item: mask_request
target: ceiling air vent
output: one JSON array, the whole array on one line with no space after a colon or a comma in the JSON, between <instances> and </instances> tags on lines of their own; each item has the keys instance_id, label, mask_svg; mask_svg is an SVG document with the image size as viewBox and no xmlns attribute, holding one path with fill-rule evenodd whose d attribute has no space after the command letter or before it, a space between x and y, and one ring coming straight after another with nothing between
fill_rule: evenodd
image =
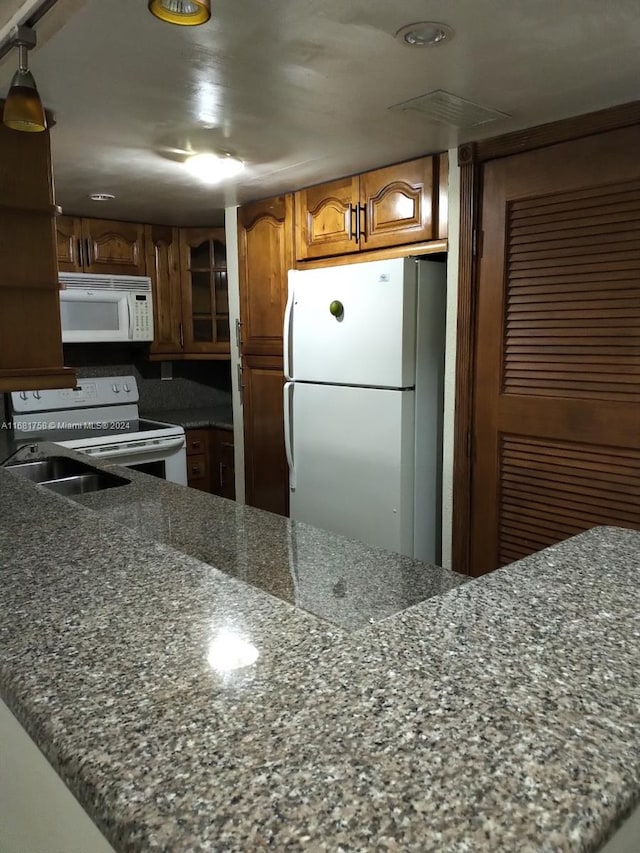
<instances>
[{"instance_id":1,"label":"ceiling air vent","mask_svg":"<svg viewBox=\"0 0 640 853\"><path fill-rule=\"evenodd\" d=\"M449 125L462 129L485 124L503 118L509 118L510 114L482 106L442 90L436 90L426 94L390 107L391 110L408 111L415 111L420 113L432 122Z\"/></svg>"}]
</instances>

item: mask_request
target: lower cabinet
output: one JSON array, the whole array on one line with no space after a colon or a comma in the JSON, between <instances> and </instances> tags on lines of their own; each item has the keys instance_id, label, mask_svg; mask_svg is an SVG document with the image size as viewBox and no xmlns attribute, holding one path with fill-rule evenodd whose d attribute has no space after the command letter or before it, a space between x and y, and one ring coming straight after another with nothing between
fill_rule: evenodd
<instances>
[{"instance_id":1,"label":"lower cabinet","mask_svg":"<svg viewBox=\"0 0 640 853\"><path fill-rule=\"evenodd\" d=\"M212 438L214 447L211 462L212 489L213 493L235 501L235 471L234 452L233 431L221 429L213 429Z\"/></svg>"},{"instance_id":2,"label":"lower cabinet","mask_svg":"<svg viewBox=\"0 0 640 853\"><path fill-rule=\"evenodd\" d=\"M211 493L211 477L209 428L186 430L187 454L187 470L188 486Z\"/></svg>"},{"instance_id":3,"label":"lower cabinet","mask_svg":"<svg viewBox=\"0 0 640 853\"><path fill-rule=\"evenodd\" d=\"M283 397L284 374L282 357L245 355L243 359L243 380L246 501L249 505L283 515L288 515L288 470L284 446Z\"/></svg>"},{"instance_id":4,"label":"lower cabinet","mask_svg":"<svg viewBox=\"0 0 640 853\"><path fill-rule=\"evenodd\" d=\"M187 454L187 470L188 486L218 495L235 500L235 477L233 431L224 429L207 427L203 428L186 430Z\"/></svg>"}]
</instances>

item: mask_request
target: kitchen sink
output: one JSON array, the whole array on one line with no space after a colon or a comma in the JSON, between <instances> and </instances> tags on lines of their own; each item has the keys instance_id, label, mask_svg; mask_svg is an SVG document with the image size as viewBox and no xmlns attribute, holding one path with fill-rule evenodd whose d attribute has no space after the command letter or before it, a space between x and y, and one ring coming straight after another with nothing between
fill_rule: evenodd
<instances>
[{"instance_id":1,"label":"kitchen sink","mask_svg":"<svg viewBox=\"0 0 640 853\"><path fill-rule=\"evenodd\" d=\"M69 457L52 457L44 460L22 463L16 463L10 466L11 470L24 477L38 483L87 473L89 468L90 474L96 470L82 462Z\"/></svg>"},{"instance_id":2,"label":"kitchen sink","mask_svg":"<svg viewBox=\"0 0 640 853\"><path fill-rule=\"evenodd\" d=\"M8 469L21 476L65 496L73 496L116 487L128 484L130 480L111 473L100 470L81 461L68 457L52 457L45 460L8 465Z\"/></svg>"}]
</instances>

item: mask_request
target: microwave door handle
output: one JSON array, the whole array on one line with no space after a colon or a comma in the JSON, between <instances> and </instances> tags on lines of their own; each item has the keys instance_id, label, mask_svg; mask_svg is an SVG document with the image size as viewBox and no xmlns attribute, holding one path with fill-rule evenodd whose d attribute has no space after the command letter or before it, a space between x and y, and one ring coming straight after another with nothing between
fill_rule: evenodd
<instances>
[{"instance_id":1,"label":"microwave door handle","mask_svg":"<svg viewBox=\"0 0 640 853\"><path fill-rule=\"evenodd\" d=\"M131 297L127 294L127 304L128 326L128 339L133 341L134 337L133 322L133 317L131 307Z\"/></svg>"}]
</instances>

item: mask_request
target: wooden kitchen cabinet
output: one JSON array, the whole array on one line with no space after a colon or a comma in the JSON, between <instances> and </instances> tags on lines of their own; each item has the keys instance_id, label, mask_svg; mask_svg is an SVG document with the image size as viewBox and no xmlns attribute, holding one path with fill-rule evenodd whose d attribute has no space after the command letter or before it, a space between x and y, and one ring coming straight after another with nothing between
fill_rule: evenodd
<instances>
[{"instance_id":1,"label":"wooden kitchen cabinet","mask_svg":"<svg viewBox=\"0 0 640 853\"><path fill-rule=\"evenodd\" d=\"M186 441L187 467L187 477L189 487L199 489L206 492L211 492L211 472L209 428L185 430Z\"/></svg>"},{"instance_id":2,"label":"wooden kitchen cabinet","mask_svg":"<svg viewBox=\"0 0 640 853\"><path fill-rule=\"evenodd\" d=\"M245 462L245 497L247 504L286 516L289 510L288 491L288 472L284 444L283 399L284 380L282 358L277 356L248 356L243 358L244 440Z\"/></svg>"},{"instance_id":3,"label":"wooden kitchen cabinet","mask_svg":"<svg viewBox=\"0 0 640 853\"><path fill-rule=\"evenodd\" d=\"M288 194L242 206L238 212L239 265L241 310L241 349L243 355L282 355L283 319L287 296L287 271L293 267L293 196Z\"/></svg>"},{"instance_id":4,"label":"wooden kitchen cabinet","mask_svg":"<svg viewBox=\"0 0 640 853\"><path fill-rule=\"evenodd\" d=\"M148 273L152 281L154 300L154 340L150 349L151 359L230 359L230 336L225 235L224 228L175 228L167 226L147 225L145 229L145 242Z\"/></svg>"},{"instance_id":5,"label":"wooden kitchen cabinet","mask_svg":"<svg viewBox=\"0 0 640 853\"><path fill-rule=\"evenodd\" d=\"M154 323L154 337L149 354L172 358L174 354L183 352L182 307L180 269L180 255L178 229L170 226L145 225L145 236L146 267L152 282Z\"/></svg>"},{"instance_id":6,"label":"wooden kitchen cabinet","mask_svg":"<svg viewBox=\"0 0 640 853\"><path fill-rule=\"evenodd\" d=\"M0 268L0 392L74 387L76 380L75 371L64 367L62 346L54 231L55 208L53 198L49 131L32 134L14 131L0 123ZM4 104L0 100L0 116Z\"/></svg>"},{"instance_id":7,"label":"wooden kitchen cabinet","mask_svg":"<svg viewBox=\"0 0 640 853\"><path fill-rule=\"evenodd\" d=\"M358 251L357 233L359 212L359 177L352 176L295 192L296 248L296 259L301 260L326 256L344 254Z\"/></svg>"},{"instance_id":8,"label":"wooden kitchen cabinet","mask_svg":"<svg viewBox=\"0 0 640 853\"><path fill-rule=\"evenodd\" d=\"M441 184L445 201L446 184L439 179L447 174L447 154L425 157L295 192L296 259L300 261L435 240L446 236L439 210Z\"/></svg>"},{"instance_id":9,"label":"wooden kitchen cabinet","mask_svg":"<svg viewBox=\"0 0 640 853\"><path fill-rule=\"evenodd\" d=\"M229 430L207 427L186 430L187 474L189 487L219 495L231 499L235 499L235 474L233 432Z\"/></svg>"},{"instance_id":10,"label":"wooden kitchen cabinet","mask_svg":"<svg viewBox=\"0 0 640 853\"><path fill-rule=\"evenodd\" d=\"M56 221L58 267L59 271L129 275L146 275L146 266L144 244L144 228L143 224L110 220L60 216Z\"/></svg>"},{"instance_id":11,"label":"wooden kitchen cabinet","mask_svg":"<svg viewBox=\"0 0 640 853\"><path fill-rule=\"evenodd\" d=\"M288 270L293 267L293 196L288 194L242 206L238 212L239 262L241 317L241 340L244 416L245 479L246 500L248 504L283 515L288 515L288 471L285 459L282 392L284 381L282 351L283 318L286 303Z\"/></svg>"},{"instance_id":12,"label":"wooden kitchen cabinet","mask_svg":"<svg viewBox=\"0 0 640 853\"><path fill-rule=\"evenodd\" d=\"M235 461L233 431L219 428L212 428L211 433L211 461L210 468L213 493L235 501Z\"/></svg>"},{"instance_id":13,"label":"wooden kitchen cabinet","mask_svg":"<svg viewBox=\"0 0 640 853\"><path fill-rule=\"evenodd\" d=\"M180 251L180 266L185 353L219 354L230 357L230 334L225 233L224 228L184 228L179 231Z\"/></svg>"}]
</instances>

